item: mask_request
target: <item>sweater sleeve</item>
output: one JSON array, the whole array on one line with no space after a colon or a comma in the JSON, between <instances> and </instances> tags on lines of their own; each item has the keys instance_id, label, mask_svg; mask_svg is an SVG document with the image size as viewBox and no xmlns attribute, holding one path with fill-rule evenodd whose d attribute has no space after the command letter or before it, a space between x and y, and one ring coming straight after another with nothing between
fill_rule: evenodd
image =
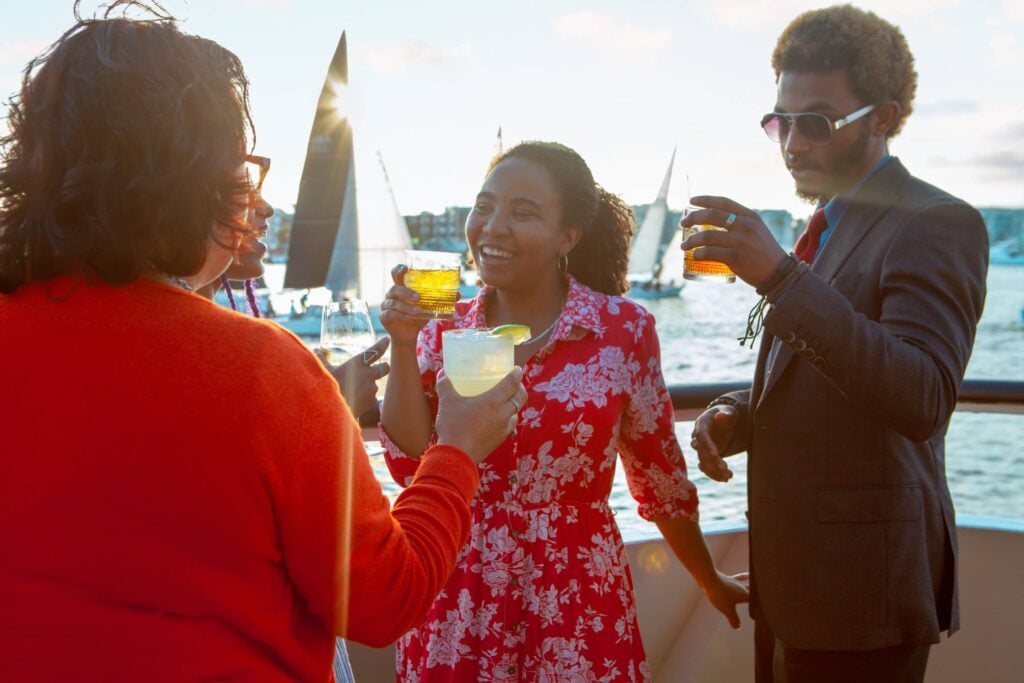
<instances>
[{"instance_id":1,"label":"sweater sleeve","mask_svg":"<svg viewBox=\"0 0 1024 683\"><path fill-rule=\"evenodd\" d=\"M425 453L413 480L391 509L366 456L359 427L326 374L307 404L297 449L292 451L275 478L280 478L274 502L286 571L309 608L341 636L373 646L389 644L421 620L454 567L456 554L469 536L471 502L479 483L476 466L466 454L450 446L435 446Z\"/></svg>"}]
</instances>

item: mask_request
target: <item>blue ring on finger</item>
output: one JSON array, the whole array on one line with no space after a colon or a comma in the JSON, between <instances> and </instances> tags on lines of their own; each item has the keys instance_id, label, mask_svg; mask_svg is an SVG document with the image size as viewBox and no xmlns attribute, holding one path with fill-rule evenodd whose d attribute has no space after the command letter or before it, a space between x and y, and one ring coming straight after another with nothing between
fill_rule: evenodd
<instances>
[{"instance_id":1,"label":"blue ring on finger","mask_svg":"<svg viewBox=\"0 0 1024 683\"><path fill-rule=\"evenodd\" d=\"M729 213L729 214L724 224L724 227L728 228L734 223L738 216L734 213Z\"/></svg>"}]
</instances>

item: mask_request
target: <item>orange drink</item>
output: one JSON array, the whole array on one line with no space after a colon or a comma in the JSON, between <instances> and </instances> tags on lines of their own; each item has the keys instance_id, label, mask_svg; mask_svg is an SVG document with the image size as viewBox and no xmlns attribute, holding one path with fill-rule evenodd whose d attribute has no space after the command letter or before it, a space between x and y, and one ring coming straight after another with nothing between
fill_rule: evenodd
<instances>
[{"instance_id":1,"label":"orange drink","mask_svg":"<svg viewBox=\"0 0 1024 683\"><path fill-rule=\"evenodd\" d=\"M684 251L684 270L683 275L684 279L698 281L731 283L735 281L736 276L726 264L717 261L701 260L695 259L693 253L695 249ZM710 230L725 230L717 226L706 224L683 227L683 241L700 232ZM700 209L684 210L684 217L689 213Z\"/></svg>"}]
</instances>

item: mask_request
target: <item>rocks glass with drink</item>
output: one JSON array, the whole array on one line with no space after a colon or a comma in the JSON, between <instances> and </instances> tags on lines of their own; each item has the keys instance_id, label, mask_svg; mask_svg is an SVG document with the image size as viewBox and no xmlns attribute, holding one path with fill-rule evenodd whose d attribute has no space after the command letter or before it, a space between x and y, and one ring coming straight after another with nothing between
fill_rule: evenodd
<instances>
[{"instance_id":1,"label":"rocks glass with drink","mask_svg":"<svg viewBox=\"0 0 1024 683\"><path fill-rule=\"evenodd\" d=\"M417 305L428 317L449 319L454 317L454 309L458 296L462 257L460 253L427 251L407 250L405 254L407 270L404 276L404 285L421 295Z\"/></svg>"},{"instance_id":2,"label":"rocks glass with drink","mask_svg":"<svg viewBox=\"0 0 1024 683\"><path fill-rule=\"evenodd\" d=\"M513 370L515 337L510 334L494 334L492 330L482 329L456 329L442 332L443 365L445 374L459 394L466 397L475 396L489 390Z\"/></svg>"},{"instance_id":3,"label":"rocks glass with drink","mask_svg":"<svg viewBox=\"0 0 1024 683\"><path fill-rule=\"evenodd\" d=\"M329 303L324 306L323 313L320 346L331 365L339 365L355 355L361 353L375 343L376 337L366 302L355 298L342 301Z\"/></svg>"},{"instance_id":4,"label":"rocks glass with drink","mask_svg":"<svg viewBox=\"0 0 1024 683\"><path fill-rule=\"evenodd\" d=\"M707 260L699 260L694 258L694 249L684 251L684 270L683 275L684 279L697 281L730 283L735 282L736 276L726 264L720 262ZM707 224L699 224L689 227L683 227L683 241L699 232L709 230L724 230L724 228ZM697 208L686 208L683 213L684 220L688 215L703 209Z\"/></svg>"}]
</instances>

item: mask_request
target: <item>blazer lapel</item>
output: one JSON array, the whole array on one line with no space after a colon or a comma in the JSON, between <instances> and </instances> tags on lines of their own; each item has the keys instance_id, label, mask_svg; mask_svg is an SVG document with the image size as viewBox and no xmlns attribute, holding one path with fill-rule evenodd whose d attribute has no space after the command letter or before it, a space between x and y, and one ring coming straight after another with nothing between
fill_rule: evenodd
<instances>
[{"instance_id":1,"label":"blazer lapel","mask_svg":"<svg viewBox=\"0 0 1024 683\"><path fill-rule=\"evenodd\" d=\"M898 159L893 159L868 180L851 200L849 205L832 232L815 261L811 270L830 284L837 272L857 246L871 231L895 202L909 174Z\"/></svg>"},{"instance_id":2,"label":"blazer lapel","mask_svg":"<svg viewBox=\"0 0 1024 683\"><path fill-rule=\"evenodd\" d=\"M818 254L810 270L825 281L831 284L835 275L860 242L865 238L894 203L910 174L898 159L894 158L870 178L850 201L849 205ZM778 381L796 354L787 344L781 343L774 361L768 368L769 373L765 381L764 390L758 399L757 406Z\"/></svg>"}]
</instances>

